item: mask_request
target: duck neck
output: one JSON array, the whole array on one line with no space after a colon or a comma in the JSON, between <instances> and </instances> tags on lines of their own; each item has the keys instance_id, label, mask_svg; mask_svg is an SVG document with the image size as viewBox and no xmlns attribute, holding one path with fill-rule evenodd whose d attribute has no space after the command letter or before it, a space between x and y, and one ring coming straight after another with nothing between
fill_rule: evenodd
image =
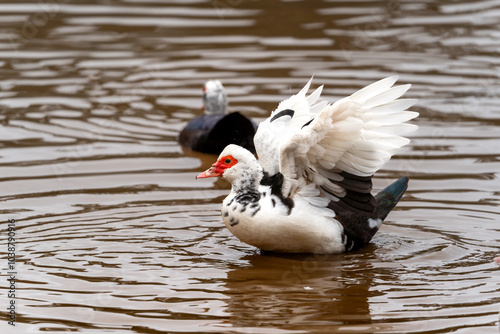
<instances>
[{"instance_id":1,"label":"duck neck","mask_svg":"<svg viewBox=\"0 0 500 334\"><path fill-rule=\"evenodd\" d=\"M232 182L232 191L238 194L245 193L259 193L258 189L263 176L262 170L259 165L258 167L251 167L244 169L239 177Z\"/></svg>"},{"instance_id":2,"label":"duck neck","mask_svg":"<svg viewBox=\"0 0 500 334\"><path fill-rule=\"evenodd\" d=\"M206 93L204 96L204 105L205 113L210 115L217 114L226 114L227 104L226 94L222 91L218 92Z\"/></svg>"}]
</instances>

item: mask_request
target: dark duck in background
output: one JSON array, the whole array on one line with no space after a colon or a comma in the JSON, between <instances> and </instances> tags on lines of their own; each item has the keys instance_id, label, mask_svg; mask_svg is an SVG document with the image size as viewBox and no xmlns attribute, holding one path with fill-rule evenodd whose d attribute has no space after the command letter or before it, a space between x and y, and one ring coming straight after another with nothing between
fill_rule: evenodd
<instances>
[{"instance_id":1,"label":"dark duck in background","mask_svg":"<svg viewBox=\"0 0 500 334\"><path fill-rule=\"evenodd\" d=\"M227 113L227 96L223 86L219 80L209 80L204 85L203 90L204 114L191 120L181 132L179 137L179 141L182 145L195 151L213 154L219 154L228 144L235 144L243 147L255 153L253 141L256 125L250 120L238 112Z\"/></svg>"}]
</instances>

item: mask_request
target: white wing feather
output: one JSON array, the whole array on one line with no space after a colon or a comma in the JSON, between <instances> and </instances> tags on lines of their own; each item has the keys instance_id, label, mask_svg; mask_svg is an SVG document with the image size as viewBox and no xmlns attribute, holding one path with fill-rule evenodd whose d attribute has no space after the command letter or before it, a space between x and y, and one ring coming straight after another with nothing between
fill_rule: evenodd
<instances>
[{"instance_id":1,"label":"white wing feather","mask_svg":"<svg viewBox=\"0 0 500 334\"><path fill-rule=\"evenodd\" d=\"M312 81L312 77L300 92L281 102L278 106L265 121L261 122L254 137L254 142L259 160L259 162L265 171L272 175L276 174L279 170L279 159L280 149L283 144L288 142L295 133L300 130L303 125L321 111L328 105L327 101L316 103L322 92L323 86L318 87L311 95L305 97ZM271 119L279 112L286 109L294 110L293 117L287 116L279 118L272 122Z\"/></svg>"},{"instance_id":2,"label":"white wing feather","mask_svg":"<svg viewBox=\"0 0 500 334\"><path fill-rule=\"evenodd\" d=\"M317 102L322 90L322 86L306 97L312 78L299 93L280 103L278 107L267 120L261 123L254 139L259 161L266 172L272 175L280 171L284 177L282 191L285 198L311 182L328 190L329 200L336 200L335 194L340 197L345 195L345 190L332 182L340 170L359 176L371 176L403 146L409 143L408 139L400 136L418 128L415 125L404 123L418 116L416 112L406 111L417 101L412 99L399 99L411 86L405 85L393 87L398 78L394 76L380 80L333 104ZM281 117L271 122L273 116L285 109L294 110L294 115Z\"/></svg>"}]
</instances>

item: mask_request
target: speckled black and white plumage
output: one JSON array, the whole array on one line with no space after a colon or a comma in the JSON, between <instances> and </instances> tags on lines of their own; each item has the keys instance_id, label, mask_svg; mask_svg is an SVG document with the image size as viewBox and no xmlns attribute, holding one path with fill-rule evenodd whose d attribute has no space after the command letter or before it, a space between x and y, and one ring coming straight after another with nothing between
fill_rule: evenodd
<instances>
[{"instance_id":1,"label":"speckled black and white plumage","mask_svg":"<svg viewBox=\"0 0 500 334\"><path fill-rule=\"evenodd\" d=\"M322 86L306 97L310 81L301 92L282 102L269 118L260 124L254 140L259 161L248 151L236 145L230 145L223 150L217 163L198 177L221 176L232 183L232 189L222 206L222 219L229 230L242 241L267 251L299 253L337 253L359 249L371 240L388 214L401 198L407 187L408 179L404 176L376 195L372 195L372 175L401 147L410 141L400 135L417 127L405 123L419 114L405 110L416 101L398 98L408 90L409 85L392 87L397 78L390 77L370 85L348 97L332 104L317 101L321 93ZM225 166L223 161L230 161L230 165Z\"/></svg>"}]
</instances>

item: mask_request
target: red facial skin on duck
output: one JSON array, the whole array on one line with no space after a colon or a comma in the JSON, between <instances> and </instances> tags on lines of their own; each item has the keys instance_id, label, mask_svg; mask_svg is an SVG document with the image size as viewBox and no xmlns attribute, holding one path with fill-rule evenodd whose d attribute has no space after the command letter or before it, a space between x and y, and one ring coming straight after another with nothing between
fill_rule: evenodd
<instances>
[{"instance_id":1,"label":"red facial skin on duck","mask_svg":"<svg viewBox=\"0 0 500 334\"><path fill-rule=\"evenodd\" d=\"M196 176L197 179L200 178L216 177L221 176L224 172L224 171L233 166L238 162L233 156L229 155L227 156L221 157L217 162L213 164L210 168Z\"/></svg>"}]
</instances>

